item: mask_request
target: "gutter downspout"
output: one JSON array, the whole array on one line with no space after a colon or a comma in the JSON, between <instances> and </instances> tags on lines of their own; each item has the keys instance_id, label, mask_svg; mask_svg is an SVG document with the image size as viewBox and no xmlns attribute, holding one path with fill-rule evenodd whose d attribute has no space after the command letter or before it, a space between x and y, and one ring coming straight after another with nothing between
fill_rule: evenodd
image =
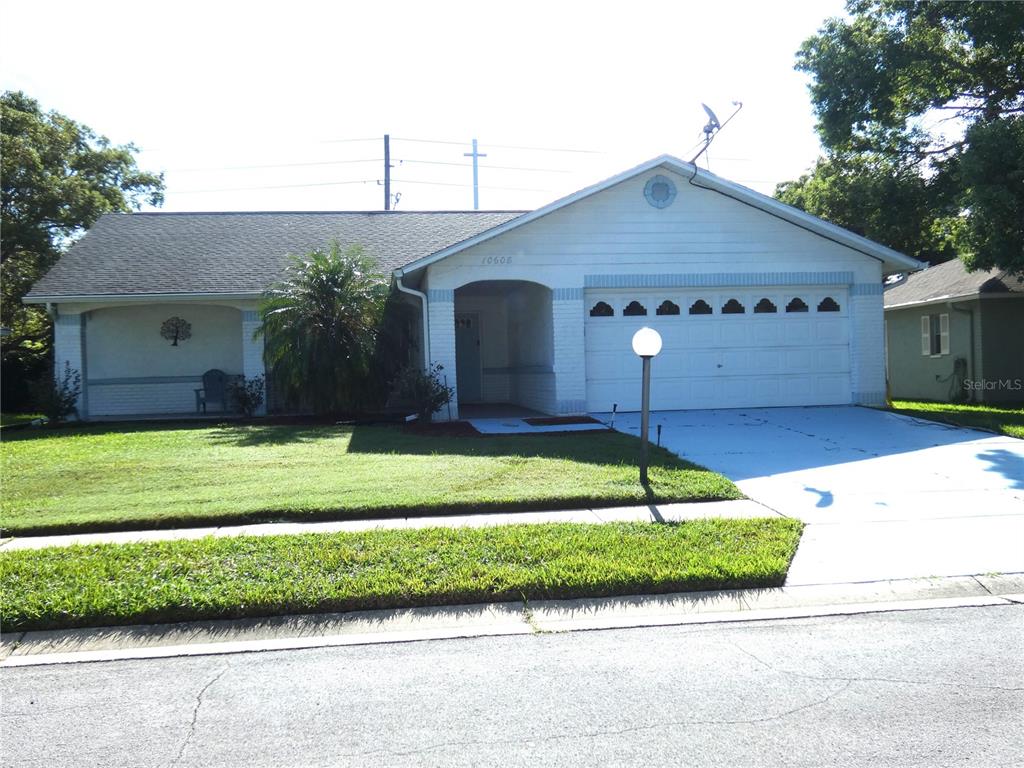
<instances>
[{"instance_id":1,"label":"gutter downspout","mask_svg":"<svg viewBox=\"0 0 1024 768\"><path fill-rule=\"evenodd\" d=\"M430 344L428 310L428 299L424 292L403 285L402 280L405 276L403 270L398 269L393 272L398 290L406 294L414 296L420 300L422 312L422 319L424 371L429 371L430 367Z\"/></svg>"},{"instance_id":2,"label":"gutter downspout","mask_svg":"<svg viewBox=\"0 0 1024 768\"><path fill-rule=\"evenodd\" d=\"M964 313L969 315L969 331L970 337L969 348L970 356L969 367L971 380L976 382L975 358L976 360L975 347L975 335L974 331L975 313L973 309L962 307L953 302L949 302L948 306L953 310L959 312ZM975 398L972 390L970 394L969 401L973 402Z\"/></svg>"}]
</instances>

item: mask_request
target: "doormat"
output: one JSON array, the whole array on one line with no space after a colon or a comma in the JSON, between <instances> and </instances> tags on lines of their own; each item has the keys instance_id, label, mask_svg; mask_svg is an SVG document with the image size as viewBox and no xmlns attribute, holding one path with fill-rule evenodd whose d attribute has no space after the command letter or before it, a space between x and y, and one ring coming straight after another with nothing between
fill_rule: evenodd
<instances>
[{"instance_id":1,"label":"doormat","mask_svg":"<svg viewBox=\"0 0 1024 768\"><path fill-rule=\"evenodd\" d=\"M591 417L587 416L568 416L564 417L533 417L524 419L524 421L532 426L551 426L577 424L595 424L599 425L602 423Z\"/></svg>"}]
</instances>

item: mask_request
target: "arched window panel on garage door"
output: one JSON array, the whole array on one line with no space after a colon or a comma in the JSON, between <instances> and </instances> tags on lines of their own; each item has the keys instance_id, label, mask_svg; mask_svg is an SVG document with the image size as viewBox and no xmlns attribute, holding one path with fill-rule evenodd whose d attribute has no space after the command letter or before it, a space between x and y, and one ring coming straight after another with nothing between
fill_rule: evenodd
<instances>
[{"instance_id":1,"label":"arched window panel on garage door","mask_svg":"<svg viewBox=\"0 0 1024 768\"><path fill-rule=\"evenodd\" d=\"M647 309L639 301L633 300L626 305L622 312L623 316L647 316Z\"/></svg>"},{"instance_id":2,"label":"arched window panel on garage door","mask_svg":"<svg viewBox=\"0 0 1024 768\"><path fill-rule=\"evenodd\" d=\"M731 314L745 314L745 308L741 302L735 298L731 298L722 306L721 313L722 315Z\"/></svg>"},{"instance_id":3,"label":"arched window panel on garage door","mask_svg":"<svg viewBox=\"0 0 1024 768\"><path fill-rule=\"evenodd\" d=\"M830 296L826 296L817 306L817 312L840 312L840 305Z\"/></svg>"},{"instance_id":4,"label":"arched window panel on garage door","mask_svg":"<svg viewBox=\"0 0 1024 768\"><path fill-rule=\"evenodd\" d=\"M670 300L666 299L657 307L656 314L660 316L673 315L680 315L680 306Z\"/></svg>"},{"instance_id":5,"label":"arched window panel on garage door","mask_svg":"<svg viewBox=\"0 0 1024 768\"><path fill-rule=\"evenodd\" d=\"M758 314L763 313L777 313L777 307L769 298L765 297L760 299L754 307L754 313Z\"/></svg>"},{"instance_id":6,"label":"arched window panel on garage door","mask_svg":"<svg viewBox=\"0 0 1024 768\"><path fill-rule=\"evenodd\" d=\"M713 314L712 306L702 299L697 299L689 308L689 315L709 315Z\"/></svg>"},{"instance_id":7,"label":"arched window panel on garage door","mask_svg":"<svg viewBox=\"0 0 1024 768\"><path fill-rule=\"evenodd\" d=\"M804 313L808 312L808 306L800 297L794 297L786 306L786 313Z\"/></svg>"},{"instance_id":8,"label":"arched window panel on garage door","mask_svg":"<svg viewBox=\"0 0 1024 768\"><path fill-rule=\"evenodd\" d=\"M591 317L609 317L614 316L614 310L611 305L603 301L599 301L594 304L589 313Z\"/></svg>"}]
</instances>

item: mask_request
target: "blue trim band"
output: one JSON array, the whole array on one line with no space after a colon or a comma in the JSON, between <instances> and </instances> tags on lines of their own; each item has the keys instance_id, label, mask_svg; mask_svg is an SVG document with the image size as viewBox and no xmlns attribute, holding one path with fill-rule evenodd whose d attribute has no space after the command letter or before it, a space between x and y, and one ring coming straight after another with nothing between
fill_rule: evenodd
<instances>
[{"instance_id":1,"label":"blue trim band","mask_svg":"<svg viewBox=\"0 0 1024 768\"><path fill-rule=\"evenodd\" d=\"M586 275L584 281L585 288L669 288L714 287L798 286L813 285L851 285L855 275L850 271L832 272L704 273L670 274L632 274Z\"/></svg>"},{"instance_id":2,"label":"blue trim band","mask_svg":"<svg viewBox=\"0 0 1024 768\"><path fill-rule=\"evenodd\" d=\"M555 288L552 292L553 300L557 301L582 300L583 298L583 288Z\"/></svg>"},{"instance_id":3,"label":"blue trim band","mask_svg":"<svg viewBox=\"0 0 1024 768\"><path fill-rule=\"evenodd\" d=\"M876 295L883 295L883 285L880 283L855 283L850 286L850 295L853 296Z\"/></svg>"}]
</instances>

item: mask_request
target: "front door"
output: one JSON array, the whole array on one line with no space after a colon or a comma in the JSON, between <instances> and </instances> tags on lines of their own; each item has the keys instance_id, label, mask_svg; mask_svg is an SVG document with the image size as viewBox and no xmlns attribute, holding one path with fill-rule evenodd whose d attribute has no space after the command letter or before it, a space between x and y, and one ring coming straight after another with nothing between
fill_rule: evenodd
<instances>
[{"instance_id":1,"label":"front door","mask_svg":"<svg viewBox=\"0 0 1024 768\"><path fill-rule=\"evenodd\" d=\"M479 317L476 313L458 313L455 317L457 395L460 404L478 402L482 399L481 386L481 367Z\"/></svg>"}]
</instances>

